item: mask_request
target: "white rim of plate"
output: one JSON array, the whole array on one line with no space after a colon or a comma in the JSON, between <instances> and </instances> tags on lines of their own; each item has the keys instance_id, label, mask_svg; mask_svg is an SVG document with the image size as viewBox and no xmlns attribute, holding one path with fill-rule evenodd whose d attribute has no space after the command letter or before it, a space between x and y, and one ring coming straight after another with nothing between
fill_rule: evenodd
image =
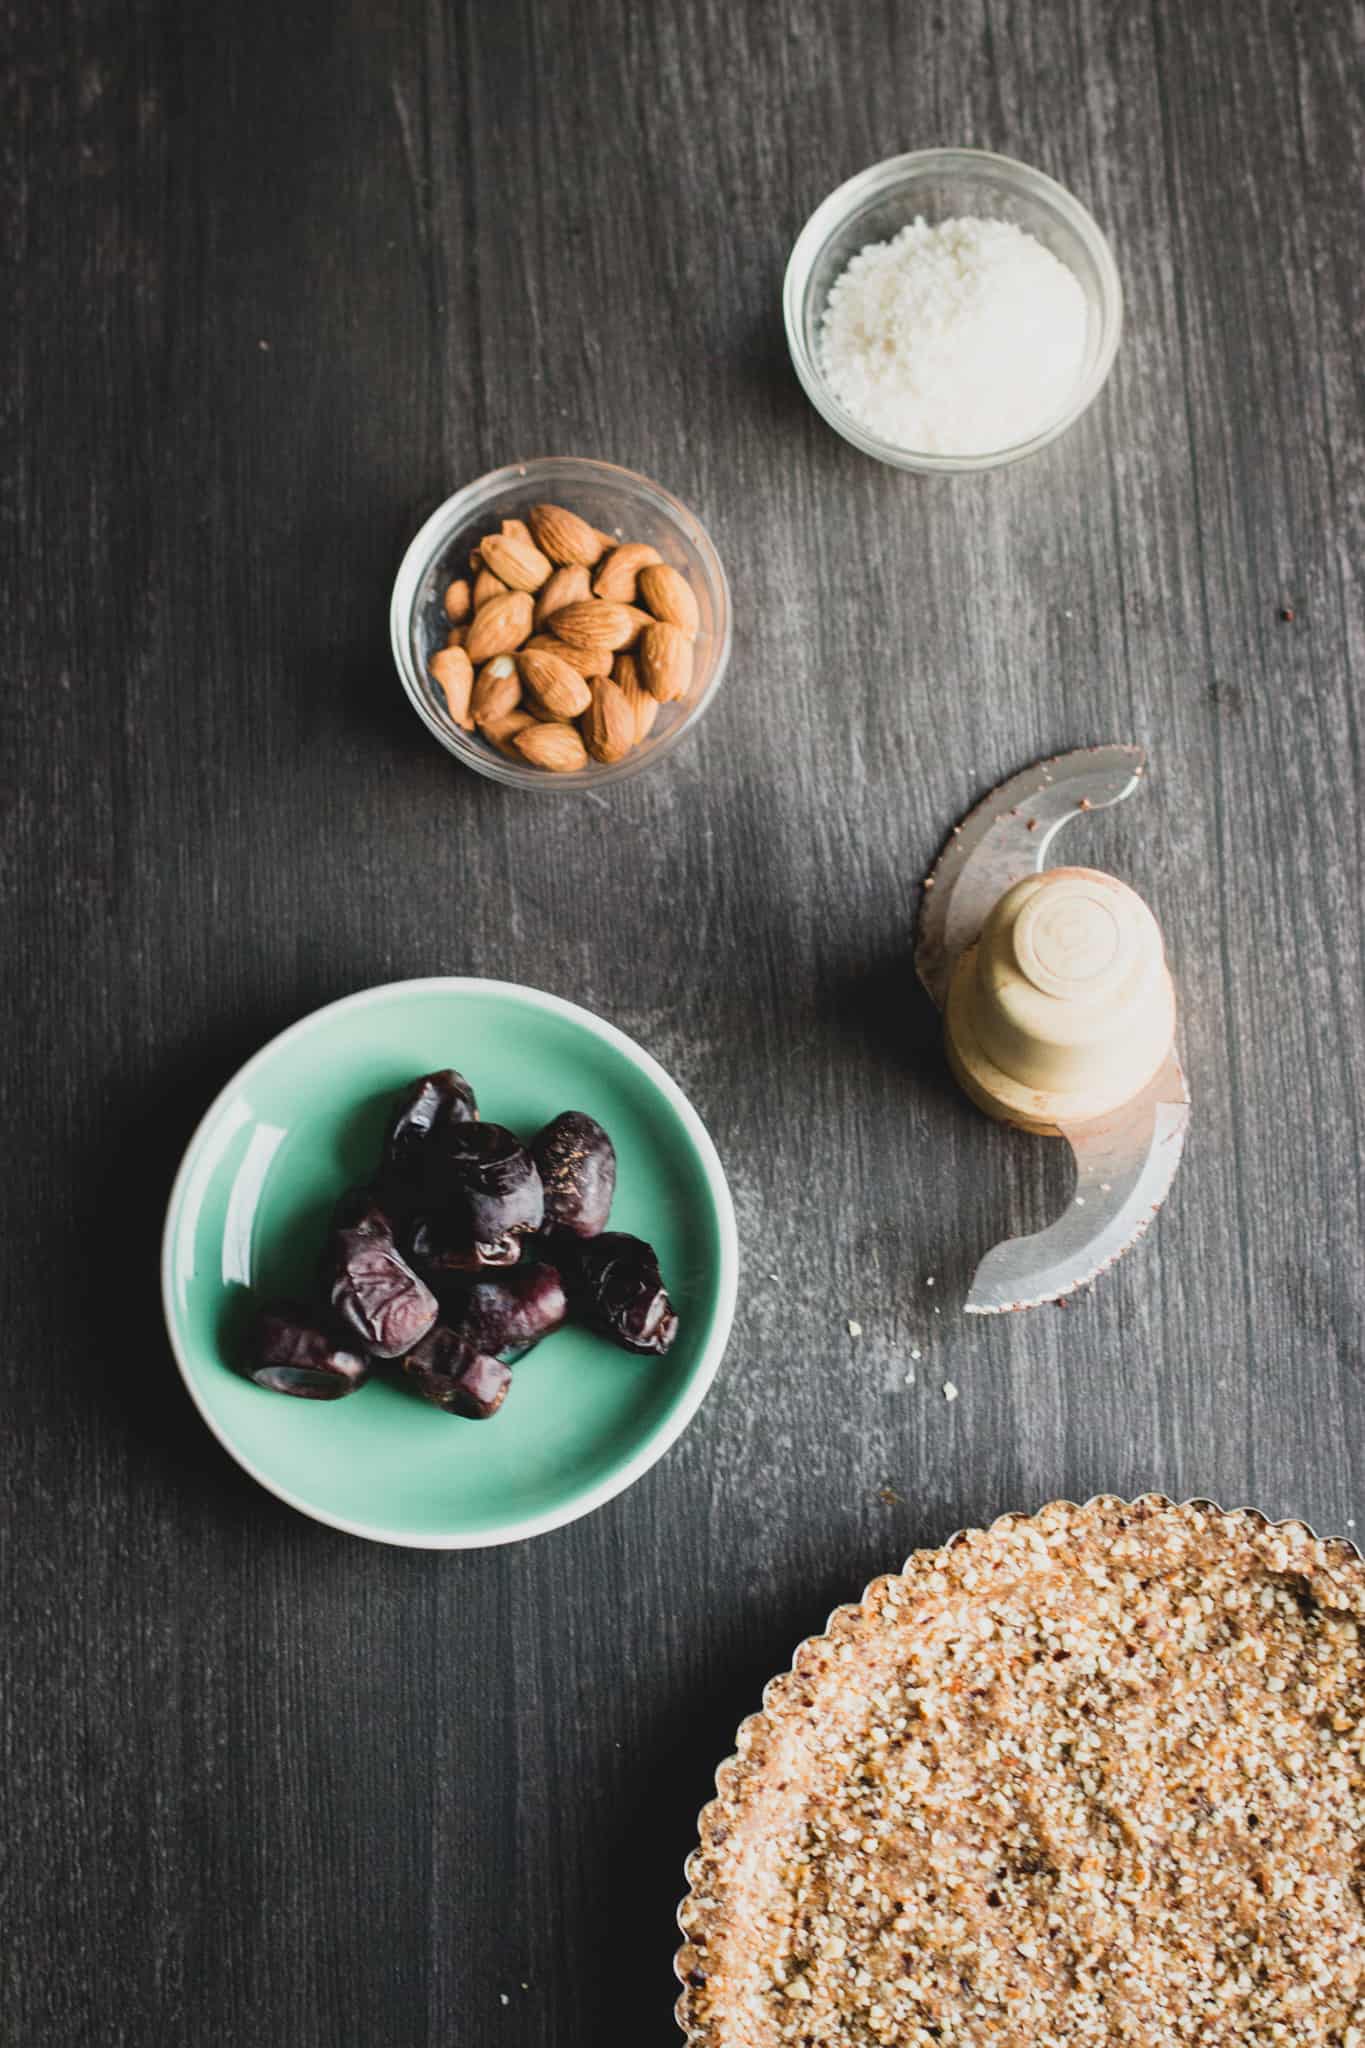
<instances>
[{"instance_id":1,"label":"white rim of plate","mask_svg":"<svg viewBox=\"0 0 1365 2048\"><path fill-rule=\"evenodd\" d=\"M475 976L427 976L379 985L341 997L303 1016L261 1046L225 1083L196 1124L172 1183L162 1235L161 1282L163 1316L172 1353L193 1404L214 1437L242 1470L271 1494L311 1519L360 1538L400 1547L440 1550L485 1549L543 1534L586 1516L629 1488L666 1454L691 1422L712 1384L728 1344L737 1300L739 1261L738 1234L732 1197L718 1153L695 1108L665 1069L630 1036L577 1003L521 984ZM229 1099L267 1058L331 1013L364 1008L397 996L433 993L469 994L478 992L514 997L531 1007L571 1020L619 1052L659 1090L681 1120L697 1152L717 1218L720 1246L716 1309L711 1335L676 1407L643 1445L605 1480L575 1496L565 1509L531 1517L476 1535L439 1536L382 1529L319 1509L268 1476L234 1444L201 1396L189 1369L172 1308L172 1274L176 1229L205 1135Z\"/></svg>"}]
</instances>

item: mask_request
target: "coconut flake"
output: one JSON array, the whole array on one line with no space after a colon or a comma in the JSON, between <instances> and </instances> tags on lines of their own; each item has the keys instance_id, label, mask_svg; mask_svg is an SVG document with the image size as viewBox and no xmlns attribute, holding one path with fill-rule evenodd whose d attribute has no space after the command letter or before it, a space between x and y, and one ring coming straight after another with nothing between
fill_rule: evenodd
<instances>
[{"instance_id":1,"label":"coconut flake","mask_svg":"<svg viewBox=\"0 0 1365 2048\"><path fill-rule=\"evenodd\" d=\"M1086 299L1076 275L1037 239L1010 222L961 216L929 226L921 216L888 241L867 245L856 254L831 289L822 319L819 349L822 368L834 395L867 431L898 447L948 456L992 453L1034 436L1066 409L1086 356Z\"/></svg>"}]
</instances>

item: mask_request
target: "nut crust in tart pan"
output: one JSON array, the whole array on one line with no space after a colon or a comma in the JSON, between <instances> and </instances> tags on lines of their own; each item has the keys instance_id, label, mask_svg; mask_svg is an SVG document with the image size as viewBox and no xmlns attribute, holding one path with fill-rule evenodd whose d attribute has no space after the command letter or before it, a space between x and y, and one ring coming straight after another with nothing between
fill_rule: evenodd
<instances>
[{"instance_id":1,"label":"nut crust in tart pan","mask_svg":"<svg viewBox=\"0 0 1365 2048\"><path fill-rule=\"evenodd\" d=\"M694 2048L926 2048L931 2044L1315 2044L1365 2044L1365 1568L1351 1544L1317 1539L1304 1525L1150 1496L1055 1504L914 1556L799 1649L792 1672L774 1680L720 1772L687 1873L678 2018Z\"/></svg>"}]
</instances>

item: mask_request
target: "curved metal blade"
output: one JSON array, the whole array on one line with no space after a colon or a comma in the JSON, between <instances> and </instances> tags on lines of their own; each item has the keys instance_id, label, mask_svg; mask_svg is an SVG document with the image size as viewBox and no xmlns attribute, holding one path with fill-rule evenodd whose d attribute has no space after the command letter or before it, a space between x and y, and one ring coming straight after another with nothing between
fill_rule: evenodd
<instances>
[{"instance_id":1,"label":"curved metal blade","mask_svg":"<svg viewBox=\"0 0 1365 2048\"><path fill-rule=\"evenodd\" d=\"M1129 744L1076 750L1025 769L994 789L954 830L925 883L919 919L915 959L917 973L936 1006L943 1008L952 971L960 954L977 939L992 908L1008 888L1028 874L1041 871L1053 841L1062 826L1082 812L1110 807L1130 796L1138 786L1146 764L1145 750Z\"/></svg>"},{"instance_id":2,"label":"curved metal blade","mask_svg":"<svg viewBox=\"0 0 1365 2048\"><path fill-rule=\"evenodd\" d=\"M1078 1164L1075 1193L1065 1213L1045 1231L994 1246L977 1268L965 1309L974 1314L1002 1313L1056 1300L1091 1281L1118 1258L1149 1226L1168 1191L1181 1158L1190 1113L1188 1088L1177 1056L1173 1051L1147 1090L1110 1117L1062 1128Z\"/></svg>"}]
</instances>

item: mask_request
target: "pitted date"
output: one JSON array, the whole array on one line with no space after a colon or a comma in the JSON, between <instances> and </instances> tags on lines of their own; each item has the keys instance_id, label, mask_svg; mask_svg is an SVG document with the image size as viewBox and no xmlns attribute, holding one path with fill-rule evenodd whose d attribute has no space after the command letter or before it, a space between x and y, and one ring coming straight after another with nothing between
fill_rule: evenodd
<instances>
[{"instance_id":1,"label":"pitted date","mask_svg":"<svg viewBox=\"0 0 1365 2048\"><path fill-rule=\"evenodd\" d=\"M267 1304L257 1315L247 1355L247 1372L259 1387L311 1400L334 1400L344 1397L364 1383L370 1373L367 1360L336 1331L325 1327L315 1312L298 1302L282 1301Z\"/></svg>"},{"instance_id":2,"label":"pitted date","mask_svg":"<svg viewBox=\"0 0 1365 2048\"><path fill-rule=\"evenodd\" d=\"M531 1141L530 1150L543 1182L545 1227L565 1230L580 1238L594 1237L605 1230L615 1190L617 1163L612 1141L601 1125L583 1112L565 1111L543 1127Z\"/></svg>"},{"instance_id":3,"label":"pitted date","mask_svg":"<svg viewBox=\"0 0 1365 2048\"><path fill-rule=\"evenodd\" d=\"M455 1125L478 1122L477 1100L471 1084L453 1068L426 1074L410 1084L398 1101L386 1142L383 1171L385 1180L409 1185L424 1180L433 1142Z\"/></svg>"},{"instance_id":4,"label":"pitted date","mask_svg":"<svg viewBox=\"0 0 1365 2048\"><path fill-rule=\"evenodd\" d=\"M408 1246L418 1265L437 1273L516 1264L525 1239L540 1229L545 1208L540 1174L527 1148L505 1127L483 1122L449 1128L433 1141L433 1159L426 1178L429 1207L413 1224Z\"/></svg>"},{"instance_id":5,"label":"pitted date","mask_svg":"<svg viewBox=\"0 0 1365 2048\"><path fill-rule=\"evenodd\" d=\"M471 1419L489 1419L501 1405L511 1385L511 1371L503 1361L480 1352L475 1345L440 1323L403 1359L402 1370L423 1398L444 1410Z\"/></svg>"},{"instance_id":6,"label":"pitted date","mask_svg":"<svg viewBox=\"0 0 1365 2048\"><path fill-rule=\"evenodd\" d=\"M443 1324L482 1353L520 1356L563 1324L568 1314L567 1298L558 1270L550 1264L523 1264L501 1275L463 1286L449 1283L438 1288Z\"/></svg>"},{"instance_id":7,"label":"pitted date","mask_svg":"<svg viewBox=\"0 0 1365 2048\"><path fill-rule=\"evenodd\" d=\"M559 1263L572 1314L593 1329L634 1353L664 1355L676 1337L678 1317L663 1285L656 1254L648 1242L626 1233L610 1232L582 1241L558 1232L549 1243Z\"/></svg>"},{"instance_id":8,"label":"pitted date","mask_svg":"<svg viewBox=\"0 0 1365 2048\"><path fill-rule=\"evenodd\" d=\"M394 1243L385 1213L372 1205L349 1225L334 1229L324 1261L324 1277L332 1308L355 1331L367 1351L382 1359L402 1356L434 1325L438 1311L435 1296L405 1261Z\"/></svg>"},{"instance_id":9,"label":"pitted date","mask_svg":"<svg viewBox=\"0 0 1365 2048\"><path fill-rule=\"evenodd\" d=\"M511 1385L511 1364L571 1318L635 1354L662 1356L674 1341L678 1323L652 1247L640 1238L607 1229L618 1174L615 1150L607 1131L585 1112L569 1109L552 1118L527 1144L502 1125L481 1121L474 1089L451 1067L416 1077L396 1100L374 1177L341 1193L332 1212L315 1302L276 1301L259 1311L245 1350L233 1361L261 1387L311 1400L339 1399L367 1381L373 1361L398 1360L413 1389L446 1412L484 1420L498 1411Z\"/></svg>"}]
</instances>

